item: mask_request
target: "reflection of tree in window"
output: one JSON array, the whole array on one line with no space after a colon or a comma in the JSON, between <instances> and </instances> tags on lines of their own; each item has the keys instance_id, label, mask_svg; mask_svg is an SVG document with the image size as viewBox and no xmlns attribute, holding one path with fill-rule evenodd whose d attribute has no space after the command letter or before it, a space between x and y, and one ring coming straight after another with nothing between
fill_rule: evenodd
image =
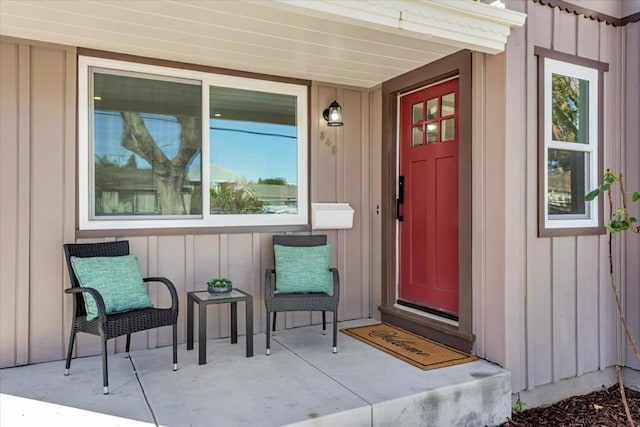
<instances>
[{"instance_id":1,"label":"reflection of tree in window","mask_svg":"<svg viewBox=\"0 0 640 427\"><path fill-rule=\"evenodd\" d=\"M211 212L221 214L255 214L262 210L263 204L252 191L234 183L221 183L218 188L213 188L210 190L211 194L210 199Z\"/></svg>"},{"instance_id":2,"label":"reflection of tree in window","mask_svg":"<svg viewBox=\"0 0 640 427\"><path fill-rule=\"evenodd\" d=\"M180 125L180 139L178 151L173 159L169 159L164 152L157 144L142 119L140 113L134 112L121 112L124 121L122 137L122 146L137 154L153 165L152 169L160 199L160 206L162 215L183 215L187 213L184 199L182 195L185 179L186 166L200 150L200 133L199 119L195 117L176 116L176 120Z\"/></svg>"},{"instance_id":3,"label":"reflection of tree in window","mask_svg":"<svg viewBox=\"0 0 640 427\"><path fill-rule=\"evenodd\" d=\"M95 111L94 115L96 166L95 173L96 214L132 213L140 214L184 215L201 212L201 202L193 200L194 189L200 186L199 160L194 166L194 158L198 157L201 149L200 85L109 74L94 73L94 79ZM198 168L196 181L188 182L187 173L191 167ZM129 200L125 203L121 200L127 193ZM107 159L116 165L105 165ZM111 201L105 204L106 198Z\"/></svg>"},{"instance_id":4,"label":"reflection of tree in window","mask_svg":"<svg viewBox=\"0 0 640 427\"><path fill-rule=\"evenodd\" d=\"M588 81L572 77L565 76L557 74L552 74L552 135L554 140L558 141L571 142L588 143Z\"/></svg>"},{"instance_id":5,"label":"reflection of tree in window","mask_svg":"<svg viewBox=\"0 0 640 427\"><path fill-rule=\"evenodd\" d=\"M287 185L286 180L285 178L281 177L277 177L275 178L259 178L257 183L259 184L272 185Z\"/></svg>"}]
</instances>

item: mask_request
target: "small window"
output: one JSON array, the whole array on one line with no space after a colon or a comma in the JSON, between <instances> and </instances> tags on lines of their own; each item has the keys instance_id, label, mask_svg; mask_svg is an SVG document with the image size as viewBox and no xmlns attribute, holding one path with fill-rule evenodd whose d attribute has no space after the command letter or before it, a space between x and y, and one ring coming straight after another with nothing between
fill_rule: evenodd
<instances>
[{"instance_id":1,"label":"small window","mask_svg":"<svg viewBox=\"0 0 640 427\"><path fill-rule=\"evenodd\" d=\"M601 121L603 72L609 67L605 64L539 48L535 48L539 59L539 112L539 187L540 193L539 208L539 236L598 234L603 233L602 200L587 202L584 195L599 185L598 181L602 174L602 142L603 134Z\"/></svg>"},{"instance_id":2,"label":"small window","mask_svg":"<svg viewBox=\"0 0 640 427\"><path fill-rule=\"evenodd\" d=\"M307 86L265 81L88 57L79 57L79 222L81 230L147 228L275 225L307 225Z\"/></svg>"}]
</instances>

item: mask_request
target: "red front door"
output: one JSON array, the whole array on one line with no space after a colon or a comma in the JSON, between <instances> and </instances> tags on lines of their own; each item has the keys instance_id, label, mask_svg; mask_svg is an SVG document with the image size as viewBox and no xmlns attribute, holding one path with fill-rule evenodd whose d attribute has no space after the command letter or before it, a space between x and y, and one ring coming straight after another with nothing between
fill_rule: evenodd
<instances>
[{"instance_id":1,"label":"red front door","mask_svg":"<svg viewBox=\"0 0 640 427\"><path fill-rule=\"evenodd\" d=\"M400 97L400 174L403 178L403 204L399 207L403 218L400 224L399 266L399 303L440 313L449 317L457 318L458 314L458 114L458 79L455 78Z\"/></svg>"}]
</instances>

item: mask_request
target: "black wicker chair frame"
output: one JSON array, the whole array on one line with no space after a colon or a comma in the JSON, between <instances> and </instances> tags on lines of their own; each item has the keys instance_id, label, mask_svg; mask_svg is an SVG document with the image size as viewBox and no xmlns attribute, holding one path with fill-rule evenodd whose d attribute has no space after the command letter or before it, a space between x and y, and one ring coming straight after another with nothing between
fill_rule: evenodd
<instances>
[{"instance_id":1,"label":"black wicker chair frame","mask_svg":"<svg viewBox=\"0 0 640 427\"><path fill-rule=\"evenodd\" d=\"M333 284L333 297L323 293L296 293L274 294L277 278L277 273L275 269L266 269L265 276L264 296L266 308L266 354L270 355L270 347L271 331L276 332L276 317L278 312L297 311L322 311L322 320L323 334L326 334L326 311L333 312L333 353L337 353L337 317L340 285L339 274L337 268L331 268ZM326 245L327 235L273 235L273 245L301 247L319 246ZM272 329L270 323L271 312L273 314Z\"/></svg>"},{"instance_id":2,"label":"black wicker chair frame","mask_svg":"<svg viewBox=\"0 0 640 427\"><path fill-rule=\"evenodd\" d=\"M76 276L71 264L71 257L108 257L129 255L129 241L117 241L115 242L80 244L64 244L64 250L72 287L64 290L66 294L74 294L73 307L73 315L65 368L65 375L69 375L69 371L73 348L77 332L83 332L102 337L103 393L108 395L107 341L112 338L126 335L126 353L130 351L131 334L136 332L164 326L173 326L173 371L177 370L177 333L178 299L177 292L172 282L166 278L160 277L143 278L144 282L165 284L171 296L171 308L148 308L113 314L106 314L103 298L98 291L92 288L81 287ZM83 294L89 293L95 300L98 311L98 317L92 320L87 320Z\"/></svg>"}]
</instances>

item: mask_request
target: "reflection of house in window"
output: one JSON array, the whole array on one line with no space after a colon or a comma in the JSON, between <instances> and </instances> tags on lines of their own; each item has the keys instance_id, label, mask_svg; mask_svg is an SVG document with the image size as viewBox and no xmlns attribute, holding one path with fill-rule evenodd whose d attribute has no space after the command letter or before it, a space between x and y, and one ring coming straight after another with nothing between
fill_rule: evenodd
<instances>
[{"instance_id":1,"label":"reflection of house in window","mask_svg":"<svg viewBox=\"0 0 640 427\"><path fill-rule=\"evenodd\" d=\"M235 173L227 169L211 163L210 168L210 178L211 188L217 188L220 184L227 183L236 183L241 184L247 182L246 178Z\"/></svg>"},{"instance_id":2,"label":"reflection of house in window","mask_svg":"<svg viewBox=\"0 0 640 427\"><path fill-rule=\"evenodd\" d=\"M549 214L555 214L570 213L571 211L572 200L571 181L571 171L560 168L556 168L554 172L549 171L548 182L548 196Z\"/></svg>"},{"instance_id":3,"label":"reflection of house in window","mask_svg":"<svg viewBox=\"0 0 640 427\"><path fill-rule=\"evenodd\" d=\"M96 164L96 180L95 184L96 192L95 210L97 215L140 214L153 214L158 212L158 203L153 182L151 169L140 169L113 167L100 167Z\"/></svg>"},{"instance_id":4,"label":"reflection of house in window","mask_svg":"<svg viewBox=\"0 0 640 427\"><path fill-rule=\"evenodd\" d=\"M251 190L263 204L263 213L274 213L278 214L287 213L297 213L297 185L254 184L248 184L248 186Z\"/></svg>"},{"instance_id":5,"label":"reflection of house in window","mask_svg":"<svg viewBox=\"0 0 640 427\"><path fill-rule=\"evenodd\" d=\"M97 215L107 216L114 215L155 215L160 214L160 200L157 190L157 186L154 182L152 170L125 167L109 166L101 166L96 164L95 186L96 190L95 210ZM200 212L199 206L195 209L190 209L194 184L188 179L183 188L183 199L188 212ZM199 184L200 180L198 176L195 181Z\"/></svg>"},{"instance_id":6,"label":"reflection of house in window","mask_svg":"<svg viewBox=\"0 0 640 427\"><path fill-rule=\"evenodd\" d=\"M585 207L584 194L586 193L585 186L585 168L586 156L584 152L566 150L548 149L548 155L549 159L547 168L548 182L548 213L551 215L560 215L564 214L573 215L581 215L585 213Z\"/></svg>"},{"instance_id":7,"label":"reflection of house in window","mask_svg":"<svg viewBox=\"0 0 640 427\"><path fill-rule=\"evenodd\" d=\"M256 199L262 206L260 213L270 214L297 213L297 185L293 184L270 184L256 183L225 168L212 164L210 167L210 188L218 190L225 186L231 185L237 189L241 189Z\"/></svg>"}]
</instances>

